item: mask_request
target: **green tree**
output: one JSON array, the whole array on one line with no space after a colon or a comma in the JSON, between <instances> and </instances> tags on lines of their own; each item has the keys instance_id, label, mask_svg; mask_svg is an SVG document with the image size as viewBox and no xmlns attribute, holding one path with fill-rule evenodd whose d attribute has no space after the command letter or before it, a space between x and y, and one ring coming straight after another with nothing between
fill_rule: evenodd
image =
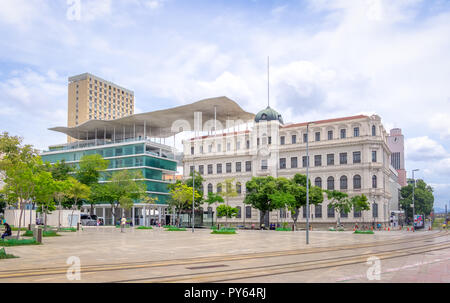
<instances>
[{"instance_id":1,"label":"green tree","mask_svg":"<svg viewBox=\"0 0 450 303\"><path fill-rule=\"evenodd\" d=\"M140 171L134 171L124 170L113 173L110 179L106 183L106 187L103 191L104 195L103 200L111 204L114 220L114 224L118 221L117 210L120 207L125 209L129 209L133 205L134 201L144 199L146 195L146 184L141 180L145 179Z\"/></svg>"},{"instance_id":2,"label":"green tree","mask_svg":"<svg viewBox=\"0 0 450 303\"><path fill-rule=\"evenodd\" d=\"M363 194L362 195L358 195L354 196L350 199L354 211L359 212L366 211L370 210L370 204L368 201L367 197ZM361 213L362 223L364 219L364 215L362 214Z\"/></svg>"},{"instance_id":3,"label":"green tree","mask_svg":"<svg viewBox=\"0 0 450 303\"><path fill-rule=\"evenodd\" d=\"M83 200L85 200L89 198L90 194L90 187L80 182L74 178L69 176L68 180L69 184L70 184L67 190L67 196L72 199L73 202L72 207L72 214L71 218L73 218L73 214L75 209L79 208L80 204L79 203ZM73 222L71 222L72 226Z\"/></svg>"},{"instance_id":4,"label":"green tree","mask_svg":"<svg viewBox=\"0 0 450 303\"><path fill-rule=\"evenodd\" d=\"M204 180L200 173L196 171L195 172L195 181L194 186L195 184L195 190L199 195L195 197L195 208L197 208L202 204L204 199L203 184ZM192 188L193 180L193 175L191 172L190 177L191 178L186 179L184 183L188 186Z\"/></svg>"},{"instance_id":5,"label":"green tree","mask_svg":"<svg viewBox=\"0 0 450 303\"><path fill-rule=\"evenodd\" d=\"M228 205L222 205L224 204L220 205L216 208L217 213L217 217L221 217L230 218L236 217L238 213L238 209L230 206Z\"/></svg>"},{"instance_id":6,"label":"green tree","mask_svg":"<svg viewBox=\"0 0 450 303\"><path fill-rule=\"evenodd\" d=\"M0 172L2 173L5 185L1 192L5 196L9 204L16 207L20 211L19 220L19 229L17 235L17 240L20 236L20 231L26 203L30 203L35 193L37 175L39 174L42 169L43 163L36 150L30 145L23 145L21 137L11 136L5 131L0 137L0 153L2 156L0 160Z\"/></svg>"},{"instance_id":7,"label":"green tree","mask_svg":"<svg viewBox=\"0 0 450 303\"><path fill-rule=\"evenodd\" d=\"M169 193L170 193L170 198L168 204L178 212L178 227L181 223L181 211L186 208L192 205L193 189L187 185L183 183L176 183L172 188ZM195 191L194 201L198 197L199 193Z\"/></svg>"},{"instance_id":8,"label":"green tree","mask_svg":"<svg viewBox=\"0 0 450 303\"><path fill-rule=\"evenodd\" d=\"M351 201L348 197L348 194L338 191L334 190L332 191L326 190L327 197L329 201L328 208L334 208L337 213L337 226L340 226L340 217L342 212L346 213L350 212L353 206Z\"/></svg>"},{"instance_id":9,"label":"green tree","mask_svg":"<svg viewBox=\"0 0 450 303\"><path fill-rule=\"evenodd\" d=\"M235 183L234 185L235 179L233 178L227 178L229 179L225 179L223 183L225 188L219 193L218 194L224 198L225 198L227 207L229 204L229 199L234 197L238 196L238 192L237 194ZM227 224L228 216L225 216L225 224Z\"/></svg>"},{"instance_id":10,"label":"green tree","mask_svg":"<svg viewBox=\"0 0 450 303\"><path fill-rule=\"evenodd\" d=\"M270 195L276 193L277 189L277 184L275 178L271 176L267 177L252 177L252 179L246 182L246 196L244 200L244 203L252 206L260 211L260 227L262 226L265 217L267 213L277 208L277 204L270 199Z\"/></svg>"},{"instance_id":11,"label":"green tree","mask_svg":"<svg viewBox=\"0 0 450 303\"><path fill-rule=\"evenodd\" d=\"M291 215L293 219L295 228L296 228L299 213L301 208L306 205L307 200L306 195L306 176L301 174L296 174L292 179L294 186L292 189L292 193L296 200L288 204L288 208L291 212ZM311 181L308 182L309 190L309 203L310 207L317 205L323 202L323 192L321 188L316 186L311 186Z\"/></svg>"},{"instance_id":12,"label":"green tree","mask_svg":"<svg viewBox=\"0 0 450 303\"><path fill-rule=\"evenodd\" d=\"M34 197L38 207L38 212L44 213L44 231L48 230L47 229L47 214L51 214L50 213L57 208L55 208L55 199L54 201L55 194L58 190L58 185L56 181L52 177L51 173L44 171L39 173L36 179L36 188Z\"/></svg>"},{"instance_id":13,"label":"green tree","mask_svg":"<svg viewBox=\"0 0 450 303\"><path fill-rule=\"evenodd\" d=\"M98 183L100 176L101 172L107 169L109 165L109 161L105 159L97 153L92 155L85 155L80 159L79 166L76 170L75 175L77 180L81 183L86 185L90 187L91 186ZM90 214L93 215L94 203L92 200L89 200L90 208Z\"/></svg>"},{"instance_id":14,"label":"green tree","mask_svg":"<svg viewBox=\"0 0 450 303\"><path fill-rule=\"evenodd\" d=\"M423 180L419 179L416 183L414 190L414 196L415 214L422 214L426 216L429 216L433 208L434 202L434 198L433 191L432 187L426 184ZM413 204L412 200L413 186L412 178L408 185L401 188L401 193L400 205L405 211L406 216L412 220L413 211L411 205Z\"/></svg>"},{"instance_id":15,"label":"green tree","mask_svg":"<svg viewBox=\"0 0 450 303\"><path fill-rule=\"evenodd\" d=\"M59 180L59 181L63 180L67 180L72 172L74 171L73 167L69 165L64 161L66 160L62 160L50 165L49 161L45 163L46 170L50 172L51 173L54 180Z\"/></svg>"}]
</instances>

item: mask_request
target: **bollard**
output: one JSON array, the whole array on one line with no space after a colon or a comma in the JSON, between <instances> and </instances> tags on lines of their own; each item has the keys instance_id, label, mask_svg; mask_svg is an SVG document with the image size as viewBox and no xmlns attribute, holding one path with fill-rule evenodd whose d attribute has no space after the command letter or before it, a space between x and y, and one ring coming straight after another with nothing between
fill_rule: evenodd
<instances>
[{"instance_id":1,"label":"bollard","mask_svg":"<svg viewBox=\"0 0 450 303\"><path fill-rule=\"evenodd\" d=\"M37 243L42 243L42 239L43 231L41 228L37 227L35 230L35 239Z\"/></svg>"},{"instance_id":2,"label":"bollard","mask_svg":"<svg viewBox=\"0 0 450 303\"><path fill-rule=\"evenodd\" d=\"M80 223L78 221L77 226L77 231L79 231L80 227Z\"/></svg>"},{"instance_id":3,"label":"bollard","mask_svg":"<svg viewBox=\"0 0 450 303\"><path fill-rule=\"evenodd\" d=\"M390 228L388 228L388 231L390 231Z\"/></svg>"}]
</instances>

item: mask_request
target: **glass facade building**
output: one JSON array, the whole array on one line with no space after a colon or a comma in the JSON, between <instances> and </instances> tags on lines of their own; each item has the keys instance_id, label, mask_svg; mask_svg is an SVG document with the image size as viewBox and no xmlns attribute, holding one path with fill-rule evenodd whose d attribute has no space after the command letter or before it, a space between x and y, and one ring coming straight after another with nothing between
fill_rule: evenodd
<instances>
[{"instance_id":1,"label":"glass facade building","mask_svg":"<svg viewBox=\"0 0 450 303\"><path fill-rule=\"evenodd\" d=\"M168 197L168 185L171 181L167 180L166 175L175 175L177 168L177 162L174 158L173 150L168 146L148 140L137 139L135 140L127 139L127 142L96 142L96 144L87 144L88 142L82 142L50 147L48 151L43 152L41 156L44 162L55 163L62 160L71 165L77 166L81 158L86 155L98 154L109 161L109 167L101 176L100 182L106 182L114 171L127 170L140 171L143 175L149 196L158 197L157 204L166 204Z\"/></svg>"}]
</instances>

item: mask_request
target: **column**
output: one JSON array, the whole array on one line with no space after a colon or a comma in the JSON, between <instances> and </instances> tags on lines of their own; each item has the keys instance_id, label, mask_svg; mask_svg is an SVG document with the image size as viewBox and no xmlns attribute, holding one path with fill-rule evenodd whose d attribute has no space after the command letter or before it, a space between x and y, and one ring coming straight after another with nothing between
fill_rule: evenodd
<instances>
[{"instance_id":1,"label":"column","mask_svg":"<svg viewBox=\"0 0 450 303\"><path fill-rule=\"evenodd\" d=\"M144 226L148 226L147 222L146 218L147 220L146 215L146 207L144 204L143 209L143 214Z\"/></svg>"},{"instance_id":2,"label":"column","mask_svg":"<svg viewBox=\"0 0 450 303\"><path fill-rule=\"evenodd\" d=\"M133 205L132 210L132 226L136 225L135 224L135 208Z\"/></svg>"},{"instance_id":3,"label":"column","mask_svg":"<svg viewBox=\"0 0 450 303\"><path fill-rule=\"evenodd\" d=\"M158 209L158 220L160 224L161 222L161 217L162 219L161 213L162 207L159 206Z\"/></svg>"}]
</instances>

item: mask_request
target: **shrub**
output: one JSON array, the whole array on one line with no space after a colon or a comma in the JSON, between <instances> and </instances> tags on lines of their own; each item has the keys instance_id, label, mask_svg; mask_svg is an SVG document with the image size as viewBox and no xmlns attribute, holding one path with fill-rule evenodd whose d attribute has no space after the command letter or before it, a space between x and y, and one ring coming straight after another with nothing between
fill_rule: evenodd
<instances>
[{"instance_id":1,"label":"shrub","mask_svg":"<svg viewBox=\"0 0 450 303\"><path fill-rule=\"evenodd\" d=\"M12 246L31 245L37 245L41 244L35 241L37 240L33 239L18 239L20 240L14 239L0 239L0 246Z\"/></svg>"},{"instance_id":2,"label":"shrub","mask_svg":"<svg viewBox=\"0 0 450 303\"><path fill-rule=\"evenodd\" d=\"M43 231L42 237L51 237L60 236L57 232L52 230L47 230L49 231ZM33 237L33 231L28 230L21 236L28 237Z\"/></svg>"},{"instance_id":3,"label":"shrub","mask_svg":"<svg viewBox=\"0 0 450 303\"><path fill-rule=\"evenodd\" d=\"M145 226L138 226L136 229L146 230L153 229L152 227L148 226L149 227Z\"/></svg>"},{"instance_id":4,"label":"shrub","mask_svg":"<svg viewBox=\"0 0 450 303\"><path fill-rule=\"evenodd\" d=\"M374 234L374 232L370 230L365 230L363 231L359 230L355 230L354 233L357 234Z\"/></svg>"},{"instance_id":5,"label":"shrub","mask_svg":"<svg viewBox=\"0 0 450 303\"><path fill-rule=\"evenodd\" d=\"M0 259L18 258L18 257L11 254L7 254L4 248L0 249Z\"/></svg>"},{"instance_id":6,"label":"shrub","mask_svg":"<svg viewBox=\"0 0 450 303\"><path fill-rule=\"evenodd\" d=\"M58 231L63 232L76 232L77 230L77 229L73 227L68 227L70 228L60 228L60 230Z\"/></svg>"},{"instance_id":7,"label":"shrub","mask_svg":"<svg viewBox=\"0 0 450 303\"><path fill-rule=\"evenodd\" d=\"M291 231L291 229L282 227L278 227L280 228L277 228L274 230L279 231Z\"/></svg>"},{"instance_id":8,"label":"shrub","mask_svg":"<svg viewBox=\"0 0 450 303\"><path fill-rule=\"evenodd\" d=\"M185 228L171 227L169 228L167 228L166 231L186 231L186 230Z\"/></svg>"},{"instance_id":9,"label":"shrub","mask_svg":"<svg viewBox=\"0 0 450 303\"><path fill-rule=\"evenodd\" d=\"M176 228L176 226L172 225L164 225L163 228Z\"/></svg>"},{"instance_id":10,"label":"shrub","mask_svg":"<svg viewBox=\"0 0 450 303\"><path fill-rule=\"evenodd\" d=\"M236 232L233 228L233 230L227 230L221 229L219 230L214 230L210 233L213 234L236 234Z\"/></svg>"}]
</instances>

